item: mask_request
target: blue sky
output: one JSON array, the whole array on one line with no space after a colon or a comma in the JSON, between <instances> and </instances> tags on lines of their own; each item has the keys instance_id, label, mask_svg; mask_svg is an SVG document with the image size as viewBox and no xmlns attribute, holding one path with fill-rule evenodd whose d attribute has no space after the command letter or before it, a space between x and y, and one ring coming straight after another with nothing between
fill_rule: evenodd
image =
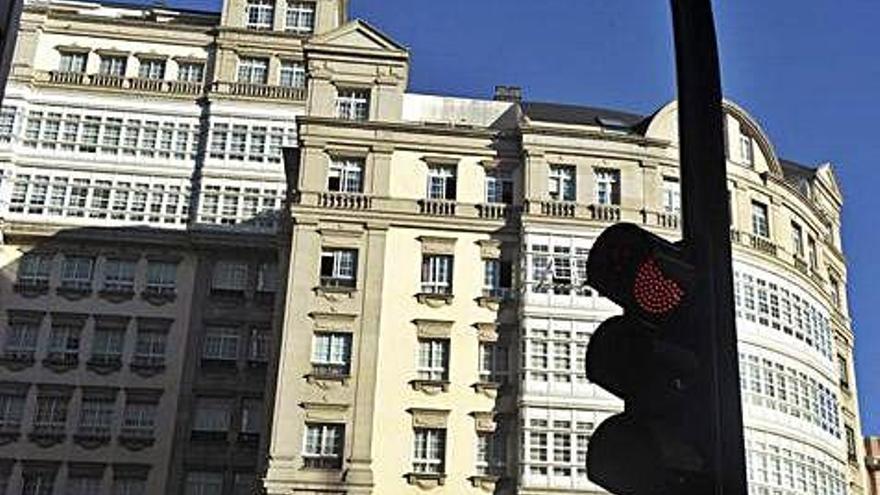
<instances>
[{"instance_id":1,"label":"blue sky","mask_svg":"<svg viewBox=\"0 0 880 495\"><path fill-rule=\"evenodd\" d=\"M865 433L880 434L880 298L877 288L880 277L880 263L872 259L880 242L880 230L873 215L880 211L880 140L875 136L874 123L880 116L880 28L880 3L875 0L848 0L840 3L823 0L715 0L725 95L743 106L760 121L781 156L810 165L828 161L835 164L845 194L844 239L849 268L850 301L857 341L856 365ZM521 85L527 99L578 103L650 113L675 96L670 14L667 0L351 0L354 17L364 18L412 50L411 91L489 97L495 84ZM171 5L216 9L220 0L169 0Z\"/></svg>"}]
</instances>

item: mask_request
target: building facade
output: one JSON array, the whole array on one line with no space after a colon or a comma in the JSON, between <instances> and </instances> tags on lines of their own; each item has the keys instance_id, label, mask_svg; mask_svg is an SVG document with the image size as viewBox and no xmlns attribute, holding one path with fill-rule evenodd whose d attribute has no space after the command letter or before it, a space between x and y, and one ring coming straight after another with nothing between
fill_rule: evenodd
<instances>
[{"instance_id":1,"label":"building facade","mask_svg":"<svg viewBox=\"0 0 880 495\"><path fill-rule=\"evenodd\" d=\"M27 1L0 119L0 483L0 495L73 493L229 495L264 487L268 494L601 493L586 477L585 459L591 432L622 404L585 378L585 349L592 331L618 309L586 286L585 261L596 235L613 222L632 221L672 240L680 236L675 103L648 117L586 107L526 102L517 88L500 87L494 99L479 100L408 93L409 51L364 21L347 19L347 0L226 0L218 13L63 0ZM734 103L725 104L740 353L750 488L752 494L862 495L866 486L852 358L853 338L846 302L846 270L839 233L842 197L830 165L810 168L780 159L757 122Z\"/></svg>"},{"instance_id":2,"label":"building facade","mask_svg":"<svg viewBox=\"0 0 880 495\"><path fill-rule=\"evenodd\" d=\"M880 493L880 438L873 436L867 436L864 441L866 453L865 461L868 477L868 494L873 495Z\"/></svg>"}]
</instances>

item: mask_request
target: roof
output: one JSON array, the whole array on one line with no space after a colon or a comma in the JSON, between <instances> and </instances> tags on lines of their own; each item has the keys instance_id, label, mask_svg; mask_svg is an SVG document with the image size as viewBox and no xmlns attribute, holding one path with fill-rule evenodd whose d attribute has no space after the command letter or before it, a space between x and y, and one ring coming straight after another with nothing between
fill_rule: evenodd
<instances>
[{"instance_id":1,"label":"roof","mask_svg":"<svg viewBox=\"0 0 880 495\"><path fill-rule=\"evenodd\" d=\"M635 128L644 120L645 116L627 112L603 108L554 103L536 102L523 102L521 106L525 116L532 120L564 124L583 125L598 125L604 127L622 127Z\"/></svg>"},{"instance_id":2,"label":"roof","mask_svg":"<svg viewBox=\"0 0 880 495\"><path fill-rule=\"evenodd\" d=\"M810 182L816 174L816 169L787 159L779 158L779 162L783 172L783 176L784 180L804 194L808 194Z\"/></svg>"}]
</instances>

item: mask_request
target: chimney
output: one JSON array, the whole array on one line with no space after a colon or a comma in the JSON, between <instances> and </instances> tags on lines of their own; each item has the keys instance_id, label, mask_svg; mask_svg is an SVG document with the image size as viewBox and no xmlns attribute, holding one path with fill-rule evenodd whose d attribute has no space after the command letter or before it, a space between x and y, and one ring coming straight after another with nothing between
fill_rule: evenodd
<instances>
[{"instance_id":1,"label":"chimney","mask_svg":"<svg viewBox=\"0 0 880 495\"><path fill-rule=\"evenodd\" d=\"M512 86L498 85L495 87L494 100L497 101L504 101L518 103L522 101L522 89L518 86Z\"/></svg>"}]
</instances>

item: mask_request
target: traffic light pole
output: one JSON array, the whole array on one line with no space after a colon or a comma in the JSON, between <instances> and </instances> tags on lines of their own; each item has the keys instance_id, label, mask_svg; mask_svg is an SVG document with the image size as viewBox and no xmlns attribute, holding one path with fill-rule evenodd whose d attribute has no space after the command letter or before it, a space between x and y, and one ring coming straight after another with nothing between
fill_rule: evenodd
<instances>
[{"instance_id":1,"label":"traffic light pole","mask_svg":"<svg viewBox=\"0 0 880 495\"><path fill-rule=\"evenodd\" d=\"M739 382L737 343L733 304L729 199L724 148L722 98L716 36L710 0L671 0L676 54L684 249L694 266L694 306L689 327L702 330L689 333L700 356L711 359L711 376L700 385L711 398L712 410L706 412L704 420L712 423L701 429L709 436L704 444L714 446L714 452L708 453L714 480L713 495L746 495L742 415Z\"/></svg>"}]
</instances>

